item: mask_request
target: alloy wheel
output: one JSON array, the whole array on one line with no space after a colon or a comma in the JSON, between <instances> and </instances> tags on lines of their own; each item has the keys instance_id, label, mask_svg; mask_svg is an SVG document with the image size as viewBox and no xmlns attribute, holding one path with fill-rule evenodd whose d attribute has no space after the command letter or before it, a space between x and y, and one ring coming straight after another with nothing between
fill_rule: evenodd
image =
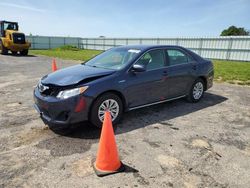
<instances>
[{"instance_id":1,"label":"alloy wheel","mask_svg":"<svg viewBox=\"0 0 250 188\"><path fill-rule=\"evenodd\" d=\"M114 121L117 117L119 113L119 106L118 102L113 99L108 99L104 101L103 101L100 106L98 110L98 117L101 122L103 122L104 118L105 111L109 111L111 115L112 121Z\"/></svg>"},{"instance_id":2,"label":"alloy wheel","mask_svg":"<svg viewBox=\"0 0 250 188\"><path fill-rule=\"evenodd\" d=\"M196 100L200 99L203 93L204 89L203 84L201 82L197 82L194 86L193 91L193 98Z\"/></svg>"}]
</instances>

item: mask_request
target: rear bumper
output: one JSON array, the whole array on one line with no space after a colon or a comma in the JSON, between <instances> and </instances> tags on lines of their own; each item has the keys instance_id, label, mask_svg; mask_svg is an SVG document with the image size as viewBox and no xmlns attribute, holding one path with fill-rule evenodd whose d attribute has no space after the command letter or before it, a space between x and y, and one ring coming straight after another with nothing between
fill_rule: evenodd
<instances>
[{"instance_id":1,"label":"rear bumper","mask_svg":"<svg viewBox=\"0 0 250 188\"><path fill-rule=\"evenodd\" d=\"M38 90L37 87L34 91L34 103L35 101L34 107L39 114L44 123L49 125L52 126L60 128L61 127L66 127L70 125L71 124L80 122L88 120L88 116L89 110L92 100L92 98L81 95L69 98L64 100L58 99L56 97L48 96L42 96Z\"/></svg>"},{"instance_id":2,"label":"rear bumper","mask_svg":"<svg viewBox=\"0 0 250 188\"><path fill-rule=\"evenodd\" d=\"M212 70L207 77L207 88L205 89L208 89L212 87L213 86L214 72L213 70Z\"/></svg>"}]
</instances>

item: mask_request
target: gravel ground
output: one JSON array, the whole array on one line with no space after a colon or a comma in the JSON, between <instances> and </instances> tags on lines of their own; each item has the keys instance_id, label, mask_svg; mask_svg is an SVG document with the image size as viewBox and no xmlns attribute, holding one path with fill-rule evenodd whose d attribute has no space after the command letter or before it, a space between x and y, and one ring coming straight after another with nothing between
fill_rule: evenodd
<instances>
[{"instance_id":1,"label":"gravel ground","mask_svg":"<svg viewBox=\"0 0 250 188\"><path fill-rule=\"evenodd\" d=\"M82 123L75 127L60 134L52 132L42 122L33 108L33 102L32 91L40 77L51 71L51 58L40 56L17 57L13 56L0 56L0 187L113 187L242 187L249 187L250 183L250 87L246 87L227 84L217 84L205 94L203 100L196 104L191 104L181 100L129 112L125 114L123 120L117 127L116 136L120 156L123 163L127 165L126 172L105 177L99 178L95 175L91 166L91 162L96 153L100 131L87 123ZM60 68L75 64L75 61L56 60Z\"/></svg>"}]
</instances>

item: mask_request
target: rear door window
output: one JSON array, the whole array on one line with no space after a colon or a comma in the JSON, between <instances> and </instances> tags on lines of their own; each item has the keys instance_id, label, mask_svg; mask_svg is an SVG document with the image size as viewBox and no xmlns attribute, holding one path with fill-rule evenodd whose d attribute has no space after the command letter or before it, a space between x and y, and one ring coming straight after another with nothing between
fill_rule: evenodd
<instances>
[{"instance_id":1,"label":"rear door window","mask_svg":"<svg viewBox=\"0 0 250 188\"><path fill-rule=\"evenodd\" d=\"M188 63L188 62L192 61L192 58L181 51L176 49L170 49L166 50L166 55L168 58L169 62L169 66L177 65L182 64Z\"/></svg>"}]
</instances>

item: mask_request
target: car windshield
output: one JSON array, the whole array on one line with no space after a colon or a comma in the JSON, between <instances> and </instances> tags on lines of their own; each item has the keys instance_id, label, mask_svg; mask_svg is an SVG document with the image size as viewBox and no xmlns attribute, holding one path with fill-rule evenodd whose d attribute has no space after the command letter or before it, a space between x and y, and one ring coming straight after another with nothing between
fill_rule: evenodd
<instances>
[{"instance_id":1,"label":"car windshield","mask_svg":"<svg viewBox=\"0 0 250 188\"><path fill-rule=\"evenodd\" d=\"M124 67L141 52L140 50L136 49L115 48L110 50L109 50L97 56L85 63L85 65L96 67L111 69L118 70L123 68Z\"/></svg>"}]
</instances>

